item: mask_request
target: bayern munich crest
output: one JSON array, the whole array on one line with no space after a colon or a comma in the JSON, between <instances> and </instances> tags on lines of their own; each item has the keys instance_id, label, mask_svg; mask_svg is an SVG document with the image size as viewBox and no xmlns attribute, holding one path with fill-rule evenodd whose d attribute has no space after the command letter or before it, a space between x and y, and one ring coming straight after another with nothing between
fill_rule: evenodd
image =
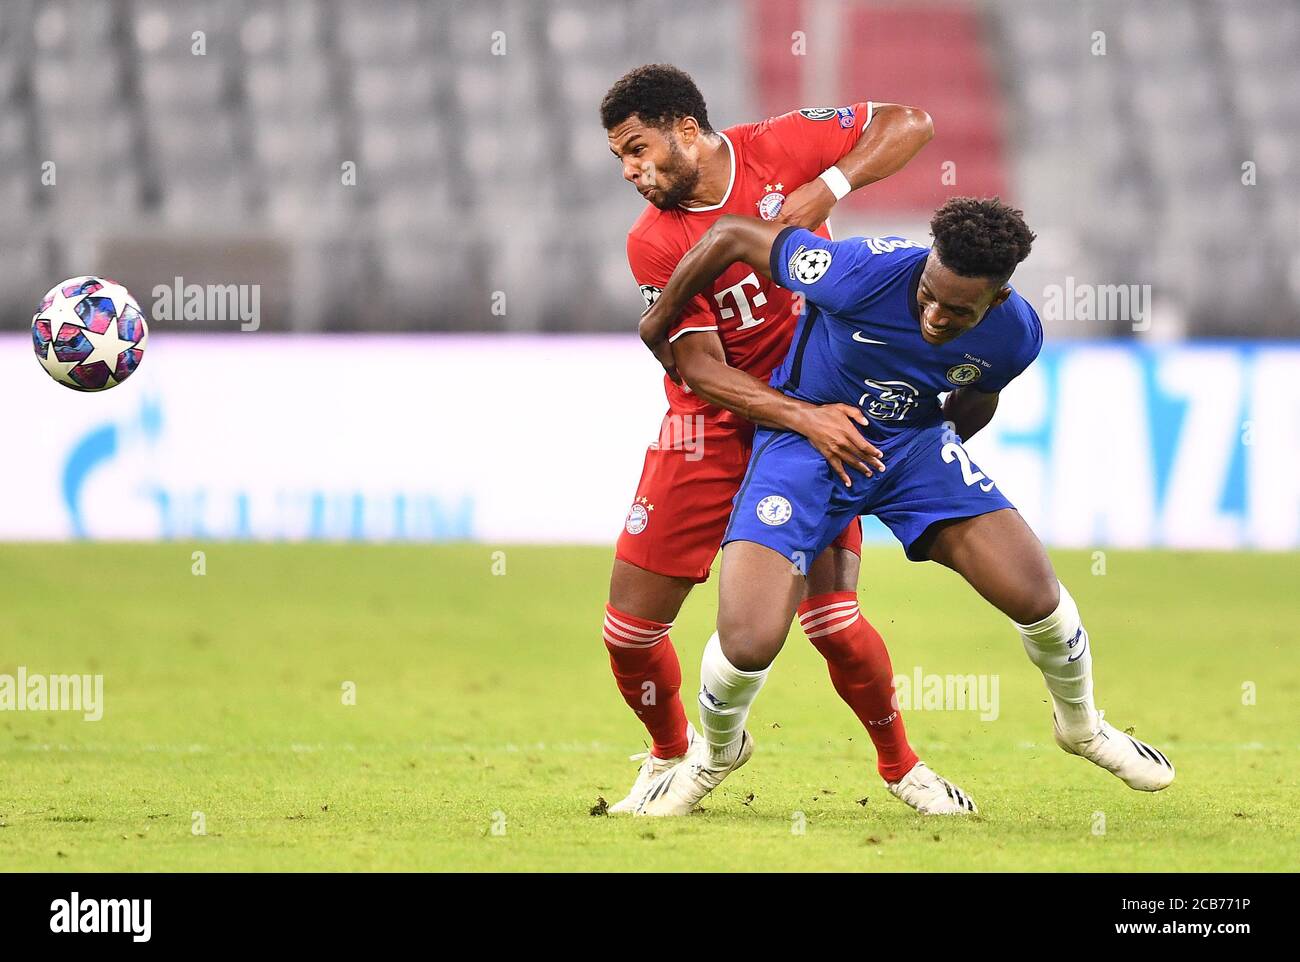
<instances>
[{"instance_id":1,"label":"bayern munich crest","mask_svg":"<svg viewBox=\"0 0 1300 962\"><path fill-rule=\"evenodd\" d=\"M769 184L764 187L767 192L757 204L759 214L762 219L770 221L775 219L779 214L785 199L783 183Z\"/></svg>"},{"instance_id":2,"label":"bayern munich crest","mask_svg":"<svg viewBox=\"0 0 1300 962\"><path fill-rule=\"evenodd\" d=\"M649 512L653 509L653 505L649 503L647 498L641 497L634 502L628 513L625 524L626 531L632 535L640 534L648 526Z\"/></svg>"},{"instance_id":3,"label":"bayern munich crest","mask_svg":"<svg viewBox=\"0 0 1300 962\"><path fill-rule=\"evenodd\" d=\"M777 526L785 524L792 515L792 507L790 502L784 497L777 495L770 495L759 501L756 510L757 515L760 521L770 526Z\"/></svg>"}]
</instances>

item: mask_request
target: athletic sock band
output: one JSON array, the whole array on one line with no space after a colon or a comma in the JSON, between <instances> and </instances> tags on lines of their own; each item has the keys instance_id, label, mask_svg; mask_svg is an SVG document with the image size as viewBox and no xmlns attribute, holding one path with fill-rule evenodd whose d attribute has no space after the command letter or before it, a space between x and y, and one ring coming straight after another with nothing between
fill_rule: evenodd
<instances>
[{"instance_id":1,"label":"athletic sock band","mask_svg":"<svg viewBox=\"0 0 1300 962\"><path fill-rule=\"evenodd\" d=\"M712 764L720 767L730 765L739 753L743 734L750 707L767 677L770 667L757 671L743 671L735 667L727 658L722 649L718 635L715 631L706 645L701 664L701 687L699 696L701 727Z\"/></svg>"},{"instance_id":2,"label":"athletic sock band","mask_svg":"<svg viewBox=\"0 0 1300 962\"><path fill-rule=\"evenodd\" d=\"M1084 735L1096 725L1096 710L1093 701L1092 659L1088 634L1082 623L1077 606L1065 586L1059 584L1060 596L1057 608L1046 618L1030 624L1015 624L1029 658L1041 671L1052 699L1058 723L1069 735Z\"/></svg>"},{"instance_id":3,"label":"athletic sock band","mask_svg":"<svg viewBox=\"0 0 1300 962\"><path fill-rule=\"evenodd\" d=\"M687 748L687 722L679 691L681 683L681 666L669 635L670 623L662 623L628 614L607 603L602 634L609 656L611 669L621 696L645 727L652 740L652 753L659 758L674 758L684 754Z\"/></svg>"}]
</instances>

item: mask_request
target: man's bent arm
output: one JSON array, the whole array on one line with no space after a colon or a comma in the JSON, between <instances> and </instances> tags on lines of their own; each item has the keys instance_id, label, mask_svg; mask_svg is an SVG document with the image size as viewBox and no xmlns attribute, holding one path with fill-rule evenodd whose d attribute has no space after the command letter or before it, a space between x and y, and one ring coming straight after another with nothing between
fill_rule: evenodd
<instances>
[{"instance_id":1,"label":"man's bent arm","mask_svg":"<svg viewBox=\"0 0 1300 962\"><path fill-rule=\"evenodd\" d=\"M812 410L814 406L777 391L759 379L728 364L721 341L715 332L699 332L675 340L672 347L677 369L694 394L712 404L733 412L758 425L801 432L804 421L805 409Z\"/></svg>"},{"instance_id":2,"label":"man's bent arm","mask_svg":"<svg viewBox=\"0 0 1300 962\"><path fill-rule=\"evenodd\" d=\"M706 290L731 264L739 261L747 264L766 277L770 277L768 259L773 244L784 225L736 215L724 215L717 220L697 243L682 258L674 270L667 285L654 303L642 316L639 326L640 337L657 355L661 355L659 347L665 340L673 322L692 297Z\"/></svg>"},{"instance_id":3,"label":"man's bent arm","mask_svg":"<svg viewBox=\"0 0 1300 962\"><path fill-rule=\"evenodd\" d=\"M757 378L727 364L721 341L716 333L698 332L684 336L673 343L672 350L677 369L695 394L712 404L726 409L762 426L794 431L806 437L848 487L852 484L844 465L853 466L868 476L885 469L880 450L862 436L856 425L865 425L869 422L859 409L845 404L815 405L787 396Z\"/></svg>"},{"instance_id":4,"label":"man's bent arm","mask_svg":"<svg viewBox=\"0 0 1300 962\"><path fill-rule=\"evenodd\" d=\"M920 108L897 104L875 104L870 122L853 148L833 165L840 169L854 190L872 184L902 169L933 137L934 129L930 115Z\"/></svg>"},{"instance_id":5,"label":"man's bent arm","mask_svg":"<svg viewBox=\"0 0 1300 962\"><path fill-rule=\"evenodd\" d=\"M894 174L907 164L933 136L933 123L928 112L916 107L889 103L875 105L871 119L852 148L837 160L826 173L833 179L843 178L839 188L840 194L867 186ZM815 230L824 223L837 201L837 192L833 191L826 177L816 177L791 193L782 206L776 221Z\"/></svg>"}]
</instances>

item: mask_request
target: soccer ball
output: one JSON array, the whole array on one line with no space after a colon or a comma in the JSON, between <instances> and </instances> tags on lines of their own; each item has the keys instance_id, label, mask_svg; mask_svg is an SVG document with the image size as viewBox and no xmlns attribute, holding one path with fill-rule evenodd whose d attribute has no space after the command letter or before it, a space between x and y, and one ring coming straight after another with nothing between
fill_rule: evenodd
<instances>
[{"instance_id":1,"label":"soccer ball","mask_svg":"<svg viewBox=\"0 0 1300 962\"><path fill-rule=\"evenodd\" d=\"M32 338L37 359L50 376L67 387L82 391L100 391L116 386L138 368L148 339L147 324L138 304L126 289L115 281L93 276L81 276L64 281L46 293L32 321Z\"/></svg>"}]
</instances>

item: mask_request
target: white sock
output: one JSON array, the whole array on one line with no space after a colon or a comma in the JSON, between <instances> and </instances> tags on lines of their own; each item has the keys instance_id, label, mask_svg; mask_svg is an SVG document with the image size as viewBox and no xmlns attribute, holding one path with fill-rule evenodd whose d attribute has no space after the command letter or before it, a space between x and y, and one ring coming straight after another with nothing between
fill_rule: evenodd
<instances>
[{"instance_id":1,"label":"white sock","mask_svg":"<svg viewBox=\"0 0 1300 962\"><path fill-rule=\"evenodd\" d=\"M699 696L701 726L712 767L726 767L733 763L740 753L743 732L750 708L771 668L751 672L735 669L723 652L716 631L706 644L701 665L701 690Z\"/></svg>"},{"instance_id":2,"label":"white sock","mask_svg":"<svg viewBox=\"0 0 1300 962\"><path fill-rule=\"evenodd\" d=\"M1085 738L1094 733L1099 723L1093 697L1092 658L1087 631L1082 625L1077 606L1065 586L1061 583L1059 604L1054 612L1043 620L1027 625L1016 625L1029 658L1041 671L1052 700L1058 724L1067 737Z\"/></svg>"}]
</instances>

